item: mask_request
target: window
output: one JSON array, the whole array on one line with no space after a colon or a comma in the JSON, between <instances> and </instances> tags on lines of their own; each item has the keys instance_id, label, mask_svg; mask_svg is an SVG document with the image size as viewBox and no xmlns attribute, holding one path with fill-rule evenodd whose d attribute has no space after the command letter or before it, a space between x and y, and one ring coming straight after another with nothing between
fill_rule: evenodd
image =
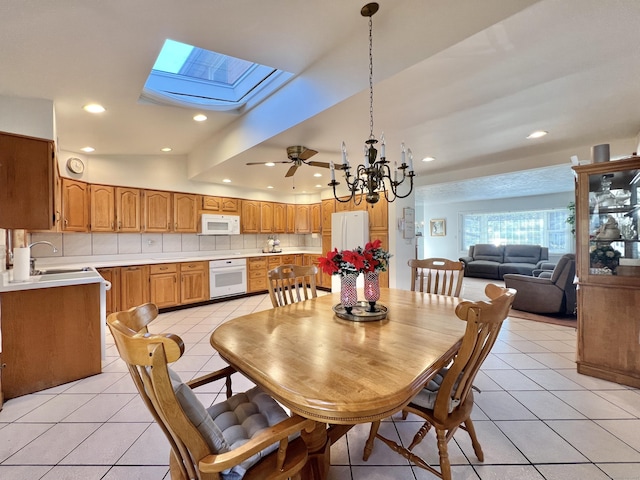
<instances>
[{"instance_id":1,"label":"window","mask_svg":"<svg viewBox=\"0 0 640 480\"><path fill-rule=\"evenodd\" d=\"M467 251L470 246L478 243L507 244L531 244L549 247L549 254L562 254L574 251L574 240L566 221L570 213L568 209L554 209L514 212L465 214L461 215L462 234L461 239L462 243L461 247L462 251Z\"/></svg>"},{"instance_id":2,"label":"window","mask_svg":"<svg viewBox=\"0 0 640 480\"><path fill-rule=\"evenodd\" d=\"M167 39L145 84L141 99L147 101L187 107L194 107L215 110L238 110L249 102L256 103L264 99L293 76L292 74L270 67Z\"/></svg>"}]
</instances>

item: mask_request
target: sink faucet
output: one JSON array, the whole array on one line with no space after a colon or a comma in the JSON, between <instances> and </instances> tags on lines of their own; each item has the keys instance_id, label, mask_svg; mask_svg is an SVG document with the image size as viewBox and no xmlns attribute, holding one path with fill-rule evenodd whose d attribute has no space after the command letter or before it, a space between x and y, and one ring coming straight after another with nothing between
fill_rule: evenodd
<instances>
[{"instance_id":1,"label":"sink faucet","mask_svg":"<svg viewBox=\"0 0 640 480\"><path fill-rule=\"evenodd\" d=\"M57 253L58 251L57 249L51 242L47 241L37 241L28 245L28 248L41 244L48 245L52 248L53 253ZM30 275L35 275L36 271L35 265L36 261L36 258L31 258L30 261Z\"/></svg>"}]
</instances>

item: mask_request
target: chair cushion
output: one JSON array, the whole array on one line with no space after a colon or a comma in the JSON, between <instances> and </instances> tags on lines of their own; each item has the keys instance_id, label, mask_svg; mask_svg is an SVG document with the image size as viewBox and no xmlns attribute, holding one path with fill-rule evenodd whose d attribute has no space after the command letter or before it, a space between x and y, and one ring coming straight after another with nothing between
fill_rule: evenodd
<instances>
[{"instance_id":1,"label":"chair cushion","mask_svg":"<svg viewBox=\"0 0 640 480\"><path fill-rule=\"evenodd\" d=\"M449 369L445 367L439 371L417 395L412 399L411 403L430 410L433 410L440 387ZM450 414L459 404L459 400L450 399L448 410Z\"/></svg>"},{"instance_id":2,"label":"chair cushion","mask_svg":"<svg viewBox=\"0 0 640 480\"><path fill-rule=\"evenodd\" d=\"M504 263L530 263L536 265L541 259L541 247L538 245L506 245L504 251Z\"/></svg>"},{"instance_id":3,"label":"chair cushion","mask_svg":"<svg viewBox=\"0 0 640 480\"><path fill-rule=\"evenodd\" d=\"M218 453L223 453L237 448L264 430L288 418L287 412L271 397L257 387L246 392L237 394L206 409L198 399L190 387L182 382L179 376L169 368L169 372L176 396L187 416L201 434L213 452ZM222 472L222 477L226 480L232 480L241 479L247 470L262 458L278 448L277 442L230 469Z\"/></svg>"},{"instance_id":4,"label":"chair cushion","mask_svg":"<svg viewBox=\"0 0 640 480\"><path fill-rule=\"evenodd\" d=\"M476 244L474 248L473 256L474 260L483 260L496 262L503 263L504 250L504 246L498 246L491 244Z\"/></svg>"}]
</instances>

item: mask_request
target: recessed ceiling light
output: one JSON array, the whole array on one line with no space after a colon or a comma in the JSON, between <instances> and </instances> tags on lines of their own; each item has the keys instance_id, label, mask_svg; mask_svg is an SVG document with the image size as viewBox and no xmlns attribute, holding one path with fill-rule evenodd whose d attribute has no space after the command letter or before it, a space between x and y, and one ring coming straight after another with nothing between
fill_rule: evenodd
<instances>
[{"instance_id":1,"label":"recessed ceiling light","mask_svg":"<svg viewBox=\"0 0 640 480\"><path fill-rule=\"evenodd\" d=\"M163 152L168 152L172 151L172 148L168 147L165 147L160 150Z\"/></svg>"},{"instance_id":2,"label":"recessed ceiling light","mask_svg":"<svg viewBox=\"0 0 640 480\"><path fill-rule=\"evenodd\" d=\"M102 105L96 104L88 104L84 106L83 107L84 110L90 113L102 113L106 110Z\"/></svg>"},{"instance_id":3,"label":"recessed ceiling light","mask_svg":"<svg viewBox=\"0 0 640 480\"><path fill-rule=\"evenodd\" d=\"M318 184L316 184L315 187L318 188L322 188L322 185Z\"/></svg>"},{"instance_id":4,"label":"recessed ceiling light","mask_svg":"<svg viewBox=\"0 0 640 480\"><path fill-rule=\"evenodd\" d=\"M423 162L431 162L435 160L435 157L427 156L422 159Z\"/></svg>"},{"instance_id":5,"label":"recessed ceiling light","mask_svg":"<svg viewBox=\"0 0 640 480\"><path fill-rule=\"evenodd\" d=\"M265 166L270 167L276 166L275 165L275 163L273 162L269 162L265 163Z\"/></svg>"},{"instance_id":6,"label":"recessed ceiling light","mask_svg":"<svg viewBox=\"0 0 640 480\"><path fill-rule=\"evenodd\" d=\"M525 138L529 139L533 139L540 138L548 134L548 132L546 131L538 130L540 131L535 131L530 134Z\"/></svg>"},{"instance_id":7,"label":"recessed ceiling light","mask_svg":"<svg viewBox=\"0 0 640 480\"><path fill-rule=\"evenodd\" d=\"M207 116L203 114L198 114L193 117L193 119L196 121L201 122L207 120Z\"/></svg>"},{"instance_id":8,"label":"recessed ceiling light","mask_svg":"<svg viewBox=\"0 0 640 480\"><path fill-rule=\"evenodd\" d=\"M312 176L317 177L322 177L322 174L320 173L314 173L314 175Z\"/></svg>"},{"instance_id":9,"label":"recessed ceiling light","mask_svg":"<svg viewBox=\"0 0 640 480\"><path fill-rule=\"evenodd\" d=\"M231 183L231 180L226 178L222 180L224 181L222 182L227 183Z\"/></svg>"},{"instance_id":10,"label":"recessed ceiling light","mask_svg":"<svg viewBox=\"0 0 640 480\"><path fill-rule=\"evenodd\" d=\"M273 189L274 187L270 185L266 187L269 189Z\"/></svg>"},{"instance_id":11,"label":"recessed ceiling light","mask_svg":"<svg viewBox=\"0 0 640 480\"><path fill-rule=\"evenodd\" d=\"M87 153L91 153L91 152L95 151L95 148L88 146L81 149L81 150Z\"/></svg>"}]
</instances>

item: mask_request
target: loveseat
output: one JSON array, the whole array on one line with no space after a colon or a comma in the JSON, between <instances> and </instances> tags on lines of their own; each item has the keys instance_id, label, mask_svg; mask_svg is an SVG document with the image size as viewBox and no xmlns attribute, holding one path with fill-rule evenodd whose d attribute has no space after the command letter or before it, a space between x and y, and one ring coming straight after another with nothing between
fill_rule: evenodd
<instances>
[{"instance_id":1,"label":"loveseat","mask_svg":"<svg viewBox=\"0 0 640 480\"><path fill-rule=\"evenodd\" d=\"M515 274L532 275L534 269L540 269L543 263L548 262L548 248L537 245L502 245L498 246L491 244L478 244L470 246L468 256L459 258L465 265L465 276L495 279L502 279L505 274Z\"/></svg>"}]
</instances>

